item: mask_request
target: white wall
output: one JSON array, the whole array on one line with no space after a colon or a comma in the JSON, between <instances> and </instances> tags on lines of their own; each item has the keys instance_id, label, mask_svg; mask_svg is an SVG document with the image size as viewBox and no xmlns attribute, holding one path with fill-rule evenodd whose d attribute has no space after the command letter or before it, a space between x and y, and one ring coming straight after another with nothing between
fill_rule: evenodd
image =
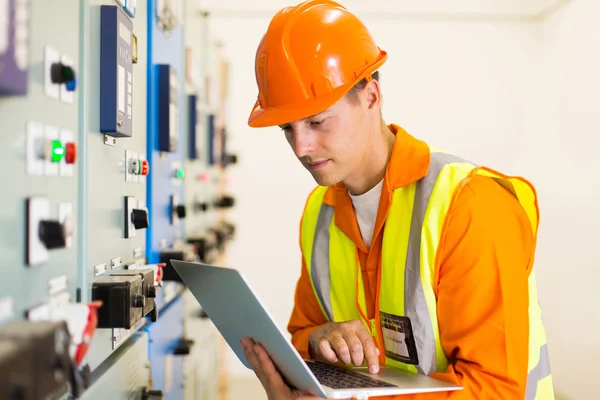
<instances>
[{"instance_id":1,"label":"white wall","mask_svg":"<svg viewBox=\"0 0 600 400\"><path fill-rule=\"evenodd\" d=\"M600 278L598 254L592 250L592 242L599 243L600 218L597 212L600 194L600 179L591 175L600 165L597 157L600 80L600 62L596 54L600 40L600 28L594 28L594 16L600 12L600 4L593 0L577 0L550 15L546 22L470 21L457 19L415 20L365 20L380 46L389 52L391 58L381 71L384 91L384 115L387 120L398 123L417 136L475 161L509 173L527 176L538 188L542 215L537 260L539 292L548 334L556 389L573 399L594 399L592 362L600 356L599 340L600 314L594 311L600 297L592 292ZM211 30L224 41L231 66L229 112L231 148L240 155L240 164L231 173L231 187L239 201L232 217L236 219L239 234L230 251L229 264L244 271L282 328L286 327L292 305L295 282L299 273L298 224L305 198L314 185L310 175L300 166L278 128L256 130L246 127L247 116L256 97L253 63L256 47L270 20L263 18L223 18L213 18ZM232 375L251 376L232 355L230 362Z\"/></svg>"},{"instance_id":2,"label":"white wall","mask_svg":"<svg viewBox=\"0 0 600 400\"><path fill-rule=\"evenodd\" d=\"M580 400L598 398L597 375L597 361L600 357L600 314L597 309L600 302L598 287L600 280L600 252L592 247L600 245L600 180L596 174L600 169L598 150L600 142L600 60L597 50L600 46L600 28L597 17L600 13L600 3L596 0L576 0L561 9L542 25L544 62L538 78L536 106L528 116L534 121L526 133L522 146L521 168L536 183L541 199L542 216L537 265L543 268L537 275L544 302L545 320L548 332L553 371L557 388L569 398Z\"/></svg>"}]
</instances>

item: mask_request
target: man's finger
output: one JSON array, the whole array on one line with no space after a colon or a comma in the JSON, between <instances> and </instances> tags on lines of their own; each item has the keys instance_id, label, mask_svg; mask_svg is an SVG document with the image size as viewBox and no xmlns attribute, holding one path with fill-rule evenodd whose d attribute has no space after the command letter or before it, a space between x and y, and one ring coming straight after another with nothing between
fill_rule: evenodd
<instances>
[{"instance_id":1,"label":"man's finger","mask_svg":"<svg viewBox=\"0 0 600 400\"><path fill-rule=\"evenodd\" d=\"M264 384L263 377L263 373L257 354L254 350L254 342L248 339L244 339L240 342L243 349L245 357L259 380Z\"/></svg>"},{"instance_id":2,"label":"man's finger","mask_svg":"<svg viewBox=\"0 0 600 400\"><path fill-rule=\"evenodd\" d=\"M260 344L256 344L254 348L259 364L267 384L272 388L277 391L281 390L285 388L285 384L279 373L276 369L274 364L266 351Z\"/></svg>"},{"instance_id":3,"label":"man's finger","mask_svg":"<svg viewBox=\"0 0 600 400\"><path fill-rule=\"evenodd\" d=\"M335 363L338 361L338 357L336 353L332 347L330 342L328 340L324 339L320 341L319 346L319 352L322 358L331 363Z\"/></svg>"},{"instance_id":4,"label":"man's finger","mask_svg":"<svg viewBox=\"0 0 600 400\"><path fill-rule=\"evenodd\" d=\"M363 343L358 337L355 332L349 332L343 337L348 345L352 361L355 366L359 366L362 365L364 358L363 347Z\"/></svg>"},{"instance_id":5,"label":"man's finger","mask_svg":"<svg viewBox=\"0 0 600 400\"><path fill-rule=\"evenodd\" d=\"M379 362L378 358L379 352L373 341L372 337L369 333L366 329L358 329L356 333L359 340L362 342L365 356L369 370L369 372L374 374L379 372Z\"/></svg>"},{"instance_id":6,"label":"man's finger","mask_svg":"<svg viewBox=\"0 0 600 400\"><path fill-rule=\"evenodd\" d=\"M331 336L329 340L333 349L337 355L340 360L346 365L351 364L352 360L351 361L350 351L346 342L342 336L338 335L333 335L335 336Z\"/></svg>"}]
</instances>

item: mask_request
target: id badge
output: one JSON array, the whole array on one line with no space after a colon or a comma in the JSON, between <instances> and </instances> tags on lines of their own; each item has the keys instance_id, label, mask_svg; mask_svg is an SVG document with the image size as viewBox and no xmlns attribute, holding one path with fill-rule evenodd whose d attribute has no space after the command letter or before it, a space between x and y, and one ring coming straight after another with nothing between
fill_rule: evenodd
<instances>
[{"instance_id":1,"label":"id badge","mask_svg":"<svg viewBox=\"0 0 600 400\"><path fill-rule=\"evenodd\" d=\"M411 322L409 318L404 316L398 316L382 312L380 312L380 319L386 356L397 361L407 364L418 365L418 357Z\"/></svg>"}]
</instances>

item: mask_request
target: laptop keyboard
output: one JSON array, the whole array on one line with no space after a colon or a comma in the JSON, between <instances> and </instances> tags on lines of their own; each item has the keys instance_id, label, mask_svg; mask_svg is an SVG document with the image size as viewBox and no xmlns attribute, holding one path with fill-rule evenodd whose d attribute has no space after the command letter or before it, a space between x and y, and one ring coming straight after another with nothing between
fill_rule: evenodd
<instances>
[{"instance_id":1,"label":"laptop keyboard","mask_svg":"<svg viewBox=\"0 0 600 400\"><path fill-rule=\"evenodd\" d=\"M321 384L336 389L368 388L387 387L397 387L397 386L380 380L374 379L356 372L347 369L322 362L316 361L310 361L306 363L310 369Z\"/></svg>"}]
</instances>

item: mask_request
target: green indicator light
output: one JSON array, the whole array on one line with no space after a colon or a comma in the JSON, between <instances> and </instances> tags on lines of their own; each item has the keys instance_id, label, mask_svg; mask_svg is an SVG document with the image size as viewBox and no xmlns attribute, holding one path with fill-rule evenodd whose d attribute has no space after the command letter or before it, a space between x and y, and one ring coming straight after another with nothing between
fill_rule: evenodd
<instances>
[{"instance_id":1,"label":"green indicator light","mask_svg":"<svg viewBox=\"0 0 600 400\"><path fill-rule=\"evenodd\" d=\"M182 168L178 168L176 174L177 172L177 178L179 179L183 179L185 174L183 169Z\"/></svg>"},{"instance_id":2,"label":"green indicator light","mask_svg":"<svg viewBox=\"0 0 600 400\"><path fill-rule=\"evenodd\" d=\"M65 149L59 140L53 140L51 144L51 160L56 163L60 162L65 154Z\"/></svg>"}]
</instances>

